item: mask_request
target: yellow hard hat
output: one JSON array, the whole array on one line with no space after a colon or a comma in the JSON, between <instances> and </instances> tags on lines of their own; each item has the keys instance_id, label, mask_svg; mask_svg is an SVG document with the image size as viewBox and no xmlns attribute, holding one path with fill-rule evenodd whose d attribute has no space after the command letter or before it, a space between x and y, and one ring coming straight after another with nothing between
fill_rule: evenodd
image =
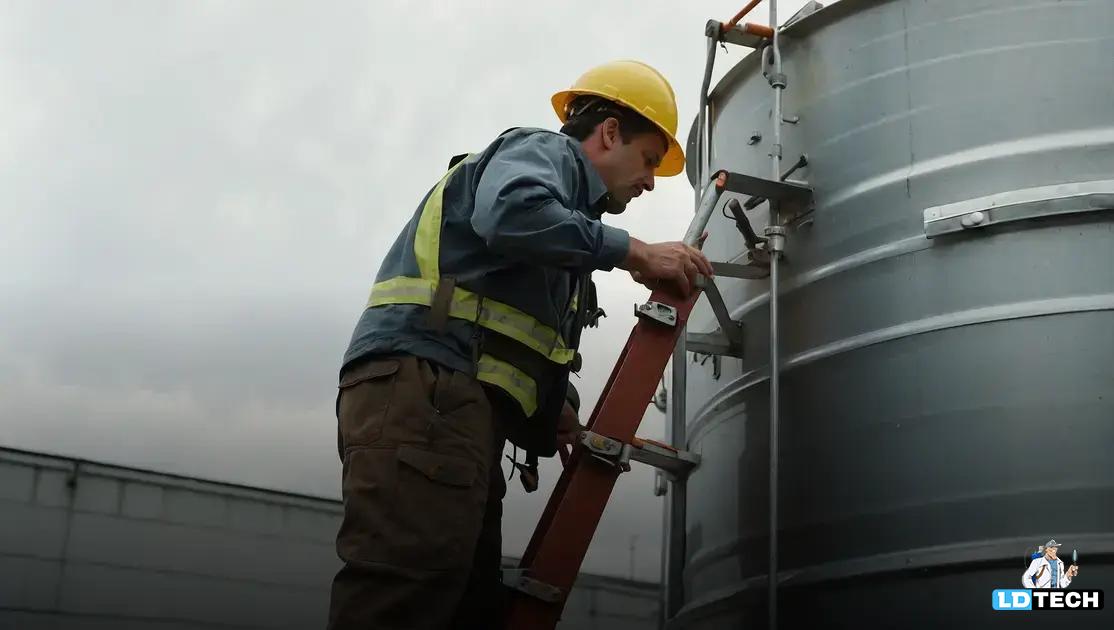
<instances>
[{"instance_id":1,"label":"yellow hard hat","mask_svg":"<svg viewBox=\"0 0 1114 630\"><path fill-rule=\"evenodd\" d=\"M570 89L556 93L550 100L561 122L566 122L569 103L579 95L593 95L605 98L637 112L655 124L667 137L669 145L667 152L654 174L664 177L677 175L684 169L685 157L681 146L676 137L678 117L674 92L665 77L652 67L637 61L615 61L592 68L580 77Z\"/></svg>"}]
</instances>

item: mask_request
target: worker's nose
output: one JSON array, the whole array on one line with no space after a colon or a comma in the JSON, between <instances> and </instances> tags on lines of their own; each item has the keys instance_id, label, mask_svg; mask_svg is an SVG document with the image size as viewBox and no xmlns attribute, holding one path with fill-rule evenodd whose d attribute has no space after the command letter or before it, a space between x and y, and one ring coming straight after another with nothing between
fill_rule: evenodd
<instances>
[{"instance_id":1,"label":"worker's nose","mask_svg":"<svg viewBox=\"0 0 1114 630\"><path fill-rule=\"evenodd\" d=\"M644 179L643 186L646 191L653 191L655 186L655 179L652 173Z\"/></svg>"}]
</instances>

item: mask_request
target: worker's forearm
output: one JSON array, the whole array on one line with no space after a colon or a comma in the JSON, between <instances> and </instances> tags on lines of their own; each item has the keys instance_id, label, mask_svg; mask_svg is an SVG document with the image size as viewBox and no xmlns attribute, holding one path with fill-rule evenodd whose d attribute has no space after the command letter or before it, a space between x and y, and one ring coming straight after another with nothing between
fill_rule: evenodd
<instances>
[{"instance_id":1,"label":"worker's forearm","mask_svg":"<svg viewBox=\"0 0 1114 630\"><path fill-rule=\"evenodd\" d=\"M647 255L647 244L636 238L630 236L626 255L617 266L625 270L632 271L637 271L641 269L645 266Z\"/></svg>"}]
</instances>

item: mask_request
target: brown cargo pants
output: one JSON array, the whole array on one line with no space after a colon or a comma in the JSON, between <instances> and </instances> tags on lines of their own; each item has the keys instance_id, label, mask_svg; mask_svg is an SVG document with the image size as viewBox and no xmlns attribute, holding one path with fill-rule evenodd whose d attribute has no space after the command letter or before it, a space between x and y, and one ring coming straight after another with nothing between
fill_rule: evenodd
<instances>
[{"instance_id":1,"label":"brown cargo pants","mask_svg":"<svg viewBox=\"0 0 1114 630\"><path fill-rule=\"evenodd\" d=\"M500 575L502 499L506 489L500 464L505 434L482 385L470 376L409 355L364 360L347 368L341 376L337 405L344 516L337 538L337 553L345 564L333 580L328 625L329 630L415 630L455 628L501 629L505 597Z\"/></svg>"}]
</instances>

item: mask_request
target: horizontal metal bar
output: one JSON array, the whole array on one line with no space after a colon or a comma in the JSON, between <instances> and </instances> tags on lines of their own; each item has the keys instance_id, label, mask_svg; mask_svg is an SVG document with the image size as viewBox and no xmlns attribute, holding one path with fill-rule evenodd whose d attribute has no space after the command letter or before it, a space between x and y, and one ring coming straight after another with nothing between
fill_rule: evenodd
<instances>
[{"instance_id":1,"label":"horizontal metal bar","mask_svg":"<svg viewBox=\"0 0 1114 630\"><path fill-rule=\"evenodd\" d=\"M642 462L663 471L674 478L683 477L700 464L700 456L694 453L664 448L650 442L643 442L637 447L632 447L630 453L630 460Z\"/></svg>"},{"instance_id":2,"label":"horizontal metal bar","mask_svg":"<svg viewBox=\"0 0 1114 630\"><path fill-rule=\"evenodd\" d=\"M682 478L700 462L700 457L695 454L679 450L644 439L635 438L630 444L590 431L586 431L581 434L580 441L594 456L625 471L629 469L629 461L638 461L655 467L668 473L672 479Z\"/></svg>"},{"instance_id":3,"label":"horizontal metal bar","mask_svg":"<svg viewBox=\"0 0 1114 630\"><path fill-rule=\"evenodd\" d=\"M924 229L926 237L931 238L937 236L1011 222L1050 216L1058 216L1107 210L1114 210L1114 180L1095 181L1068 183L1010 191L949 204L927 208L924 212Z\"/></svg>"},{"instance_id":4,"label":"horizontal metal bar","mask_svg":"<svg viewBox=\"0 0 1114 630\"><path fill-rule=\"evenodd\" d=\"M747 255L748 263L724 263L716 262L712 263L716 276L744 279L762 279L768 277L770 273L768 263L763 264L753 260L753 256Z\"/></svg>"},{"instance_id":5,"label":"horizontal metal bar","mask_svg":"<svg viewBox=\"0 0 1114 630\"><path fill-rule=\"evenodd\" d=\"M798 170L808 165L808 159L807 154L802 154L794 164L781 175L781 181L786 181L794 173ZM743 205L745 210L752 210L767 201L764 197L758 196L753 196L746 201Z\"/></svg>"},{"instance_id":6,"label":"horizontal metal bar","mask_svg":"<svg viewBox=\"0 0 1114 630\"><path fill-rule=\"evenodd\" d=\"M735 45L756 49L763 47L769 40L753 29L747 29L745 25L737 25L731 29L721 30L720 23L716 21L709 22L709 28L713 28L712 24L721 41Z\"/></svg>"},{"instance_id":7,"label":"horizontal metal bar","mask_svg":"<svg viewBox=\"0 0 1114 630\"><path fill-rule=\"evenodd\" d=\"M739 173L728 172L725 184L725 190L739 194L754 195L783 202L807 202L812 196L811 188L797 184L770 180Z\"/></svg>"},{"instance_id":8,"label":"horizontal metal bar","mask_svg":"<svg viewBox=\"0 0 1114 630\"><path fill-rule=\"evenodd\" d=\"M722 356L730 356L738 358L744 358L743 348L733 346L722 332L713 333L688 333L686 337L686 350L695 353Z\"/></svg>"}]
</instances>

